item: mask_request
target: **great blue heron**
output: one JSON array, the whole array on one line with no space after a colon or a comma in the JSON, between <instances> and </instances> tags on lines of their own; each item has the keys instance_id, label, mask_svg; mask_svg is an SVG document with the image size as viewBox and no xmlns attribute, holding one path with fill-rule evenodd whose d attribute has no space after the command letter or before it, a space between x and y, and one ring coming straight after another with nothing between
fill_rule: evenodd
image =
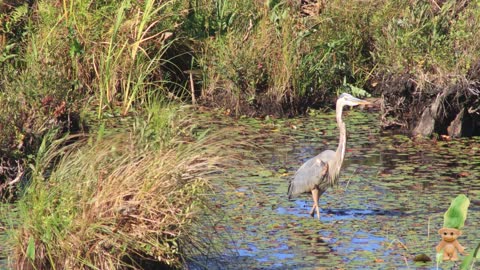
<instances>
[{"instance_id":1,"label":"great blue heron","mask_svg":"<svg viewBox=\"0 0 480 270\"><path fill-rule=\"evenodd\" d=\"M341 94L336 103L336 119L340 133L338 146L336 151L326 150L305 162L296 172L293 179L290 183L288 191L289 200L294 196L302 193L311 192L314 203L310 212L310 216L314 217L314 210L316 209L318 220L320 217L318 202L319 197L326 191L329 186L333 186L337 182L345 153L346 141L346 129L345 124L342 120L342 113L344 105L354 106L362 104L370 104L367 101L356 98L349 94L344 93Z\"/></svg>"}]
</instances>

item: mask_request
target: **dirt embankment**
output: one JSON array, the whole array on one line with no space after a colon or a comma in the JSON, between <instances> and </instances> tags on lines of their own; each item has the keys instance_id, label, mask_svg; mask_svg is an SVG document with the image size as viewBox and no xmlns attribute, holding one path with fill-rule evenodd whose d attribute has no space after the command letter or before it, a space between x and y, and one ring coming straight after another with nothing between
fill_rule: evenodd
<instances>
[{"instance_id":1,"label":"dirt embankment","mask_svg":"<svg viewBox=\"0 0 480 270\"><path fill-rule=\"evenodd\" d=\"M420 84L410 75L396 75L385 77L376 92L382 96L381 113L382 126L386 129L393 128L399 128L414 135L429 136L435 134L453 137L467 137L480 135L480 62L473 66L465 77L453 80L449 78L442 82L430 81Z\"/></svg>"}]
</instances>

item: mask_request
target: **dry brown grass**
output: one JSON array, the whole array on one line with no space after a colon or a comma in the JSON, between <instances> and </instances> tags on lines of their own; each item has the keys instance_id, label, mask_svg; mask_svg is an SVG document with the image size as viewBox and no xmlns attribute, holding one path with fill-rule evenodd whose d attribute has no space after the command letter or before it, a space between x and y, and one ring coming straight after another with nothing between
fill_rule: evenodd
<instances>
[{"instance_id":1,"label":"dry brown grass","mask_svg":"<svg viewBox=\"0 0 480 270\"><path fill-rule=\"evenodd\" d=\"M32 183L28 188L24 197L18 202L16 218L11 218L16 224L10 233L15 242L12 260L16 269L101 269L141 268L137 264L140 258L179 268L186 260L182 248L188 245L188 249L199 248L203 246L189 229L198 220L206 206L209 187L208 179L227 159L219 157L223 147L227 147L223 138L232 136L225 133L192 135L192 121L177 122L174 128L180 136L172 136L167 144L142 143L145 132L136 128L130 131L116 131L111 134L80 138L77 142L66 146L52 145L37 156L37 164L33 170Z\"/></svg>"}]
</instances>

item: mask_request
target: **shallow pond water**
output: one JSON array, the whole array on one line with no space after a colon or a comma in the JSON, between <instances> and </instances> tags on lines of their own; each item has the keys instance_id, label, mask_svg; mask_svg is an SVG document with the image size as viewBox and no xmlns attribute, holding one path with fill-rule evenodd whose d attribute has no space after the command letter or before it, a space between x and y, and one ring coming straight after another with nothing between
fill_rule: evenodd
<instances>
[{"instance_id":1,"label":"shallow pond water","mask_svg":"<svg viewBox=\"0 0 480 270\"><path fill-rule=\"evenodd\" d=\"M219 210L225 213L223 220L216 223L216 237L223 240L225 247L223 258L210 258L206 263L209 269L428 269L437 269L435 258L435 247L441 238L437 233L443 223L443 215L453 198L459 194L466 194L471 200L467 220L459 243L471 251L480 239L478 227L480 216L480 138L465 138L449 141L413 140L404 135L381 133L377 113L356 110L343 113L348 133L346 156L339 186L329 190L320 197L321 220L311 218L308 214L312 204L311 195L307 194L289 201L286 194L289 180L302 163L326 149L336 150L338 139L338 132L333 114L319 114L304 118L262 121L245 119L241 121L261 131L265 135L255 141L258 147L247 151L254 151L255 162L262 163L263 169L245 163L244 169L228 171L217 179L223 190L212 198ZM414 256L423 253L430 257L433 262L417 263L412 260ZM440 264L438 269L455 269L458 265L449 262Z\"/></svg>"},{"instance_id":2,"label":"shallow pond water","mask_svg":"<svg viewBox=\"0 0 480 270\"><path fill-rule=\"evenodd\" d=\"M459 194L466 194L471 200L468 216L460 242L470 252L480 240L479 226L480 216L480 138L465 138L449 141L413 140L406 136L380 132L378 114L357 110L344 112L344 120L347 124L348 135L346 155L339 186L324 193L320 199L321 215L320 221L310 217L308 213L312 205L311 196L307 194L289 201L286 194L289 180L302 163L326 149L335 150L338 140L338 132L333 113L319 114L304 118L281 120L270 120L240 119L240 123L256 130L262 136L254 135L256 147L246 147L243 154L253 158L243 161L243 169L229 170L219 175L215 181L220 190L211 195L211 199L221 219L217 217L207 220L214 223L214 231L198 231L200 237L204 237L213 250L209 257L195 257L196 263L190 264L194 270L198 265L210 269L437 269L434 250L440 239L437 231L443 225L443 215L453 198ZM423 253L432 258L433 262L417 263L412 260L414 256ZM450 262L440 264L438 269L455 269L459 266ZM237 125L229 120L221 126ZM0 257L0 270L6 266Z\"/></svg>"}]
</instances>

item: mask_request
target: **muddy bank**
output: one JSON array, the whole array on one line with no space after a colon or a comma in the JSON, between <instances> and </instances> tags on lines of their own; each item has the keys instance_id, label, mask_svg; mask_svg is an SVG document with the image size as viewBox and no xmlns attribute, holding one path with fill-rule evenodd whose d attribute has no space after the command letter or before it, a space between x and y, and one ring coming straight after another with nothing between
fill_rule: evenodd
<instances>
[{"instance_id":1,"label":"muddy bank","mask_svg":"<svg viewBox=\"0 0 480 270\"><path fill-rule=\"evenodd\" d=\"M431 81L421 83L410 75L395 75L385 76L376 91L381 97L381 113L382 129L398 129L409 133L413 135L430 136L434 134L441 135L447 135L451 137L467 137L480 135L480 64L478 64L469 71L467 77L454 79L445 78L448 82Z\"/></svg>"},{"instance_id":2,"label":"muddy bank","mask_svg":"<svg viewBox=\"0 0 480 270\"><path fill-rule=\"evenodd\" d=\"M395 130L415 136L447 135L453 138L476 136L480 136L480 64L469 72L467 77L455 79L447 78L439 79L443 81L420 82L415 75L407 74L396 74L382 75L383 78L375 79L380 82L373 89L367 89L377 100L372 107L380 112L381 128L385 130ZM227 114L234 116L246 115L253 117L262 117L268 115L280 117L291 117L306 114L310 108L317 109L334 109L336 94L324 92L320 94L313 93L303 98L293 98L287 99L280 103L265 92L258 91L257 99L249 101L247 97L238 97L233 99L224 92L220 92L207 98L199 98L200 104L209 107L220 107L225 108Z\"/></svg>"}]
</instances>

